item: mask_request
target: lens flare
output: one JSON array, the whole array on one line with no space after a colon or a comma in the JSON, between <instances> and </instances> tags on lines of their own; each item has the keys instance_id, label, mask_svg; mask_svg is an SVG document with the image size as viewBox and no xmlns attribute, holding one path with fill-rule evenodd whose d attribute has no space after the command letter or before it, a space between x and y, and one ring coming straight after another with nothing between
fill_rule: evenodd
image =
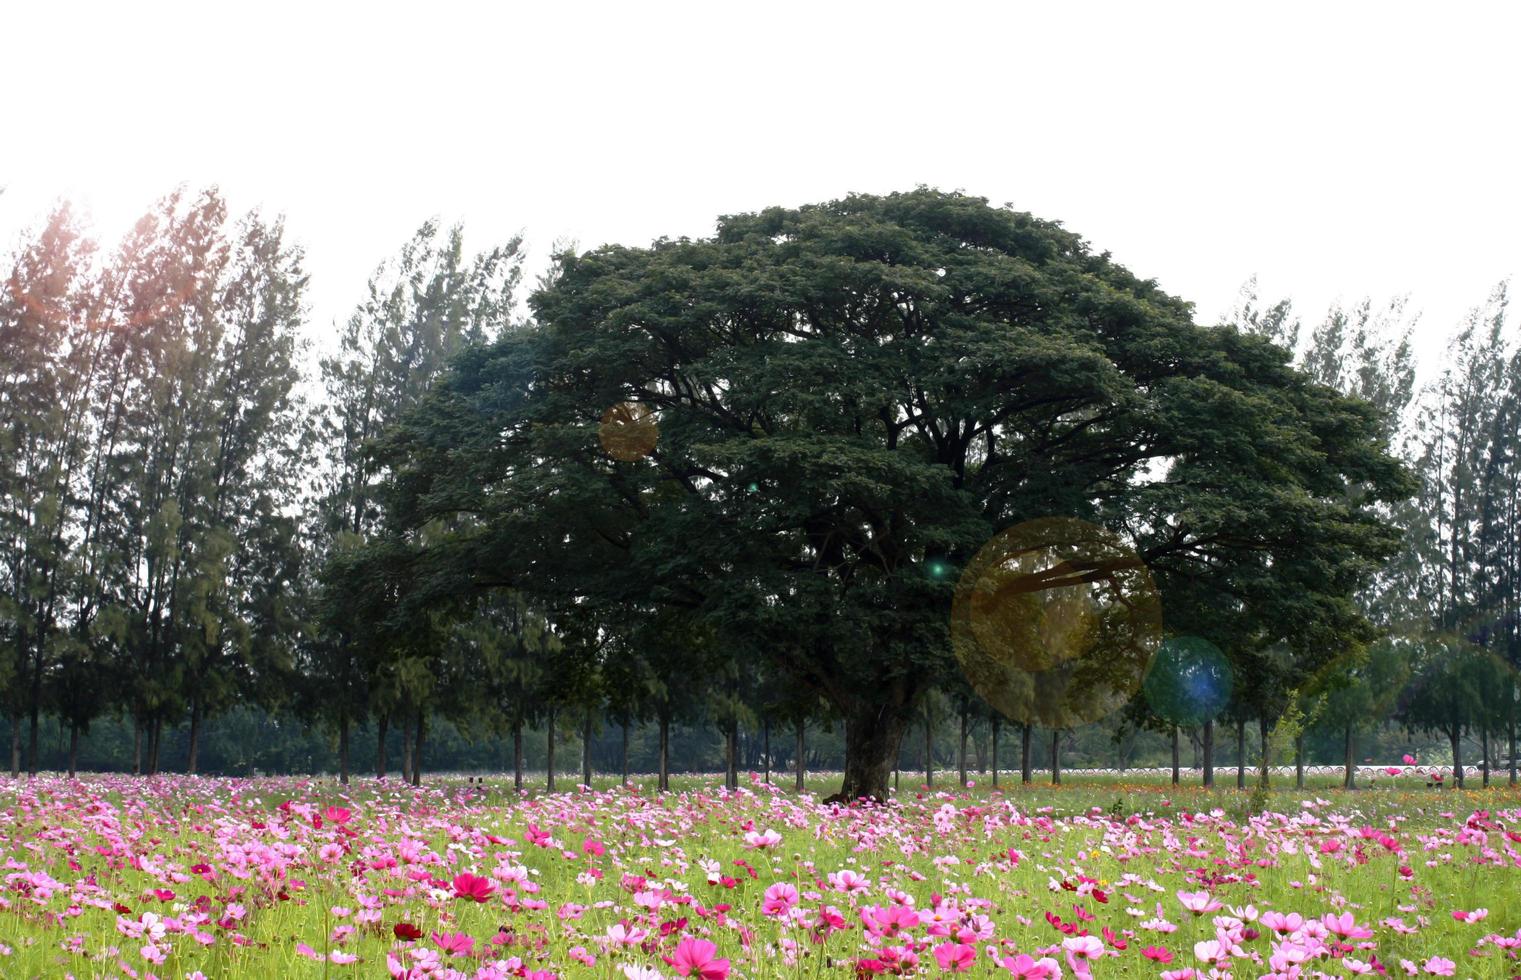
<instances>
[{"instance_id":1,"label":"lens flare","mask_svg":"<svg viewBox=\"0 0 1521 980\"><path fill-rule=\"evenodd\" d=\"M658 441L658 427L654 413L647 405L635 402L624 402L613 405L603 413L598 430L599 439L604 450L613 459L623 462L635 462L648 456L653 452Z\"/></svg>"},{"instance_id":2,"label":"lens flare","mask_svg":"<svg viewBox=\"0 0 1521 980\"><path fill-rule=\"evenodd\" d=\"M1161 639L1161 601L1149 572L1134 550L1110 530L1073 518L1044 518L1009 527L984 546L962 572L953 599L951 630L953 652L974 690L1000 712L1018 722L1052 728L1067 728L1097 720L1120 708L1138 689Z\"/></svg>"},{"instance_id":3,"label":"lens flare","mask_svg":"<svg viewBox=\"0 0 1521 980\"><path fill-rule=\"evenodd\" d=\"M1143 682L1143 690L1149 706L1158 717L1179 727L1196 727L1216 717L1229 702L1233 691L1234 675L1229 661L1212 642L1197 636L1172 637L1162 643Z\"/></svg>"}]
</instances>

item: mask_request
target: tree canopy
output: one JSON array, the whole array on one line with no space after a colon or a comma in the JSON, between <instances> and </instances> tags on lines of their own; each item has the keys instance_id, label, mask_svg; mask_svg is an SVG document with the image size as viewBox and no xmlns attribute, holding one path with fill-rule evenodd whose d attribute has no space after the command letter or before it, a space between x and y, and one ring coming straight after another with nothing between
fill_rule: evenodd
<instances>
[{"instance_id":1,"label":"tree canopy","mask_svg":"<svg viewBox=\"0 0 1521 980\"><path fill-rule=\"evenodd\" d=\"M389 507L409 552L402 617L501 587L588 609L653 605L711 623L732 655L765 654L828 700L846 721L845 796L884 796L891 760L920 696L951 664L947 623L957 573L997 531L1033 517L1077 517L1130 538L1160 586L1168 628L1203 635L1228 651L1282 643L1311 654L1371 635L1352 597L1398 540L1372 507L1408 494L1410 481L1388 452L1379 412L1294 370L1285 350L1254 334L1194 324L1190 305L1135 276L1057 224L965 195L923 190L720 218L714 237L560 255L555 276L530 299L537 324L463 351L432 396L387 438L381 455L397 474ZM609 452L598 434L605 414L619 404L640 405L656 435L648 453Z\"/></svg>"}]
</instances>

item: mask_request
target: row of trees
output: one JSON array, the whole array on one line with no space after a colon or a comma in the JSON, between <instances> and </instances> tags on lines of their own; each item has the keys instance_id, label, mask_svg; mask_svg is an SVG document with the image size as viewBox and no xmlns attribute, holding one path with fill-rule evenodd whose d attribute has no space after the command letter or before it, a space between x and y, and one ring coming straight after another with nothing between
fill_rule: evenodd
<instances>
[{"instance_id":1,"label":"row of trees","mask_svg":"<svg viewBox=\"0 0 1521 980\"><path fill-rule=\"evenodd\" d=\"M192 729L240 696L278 701L277 677L296 627L288 592L302 562L300 514L294 512L302 453L298 332L303 320L301 251L286 242L281 225L253 214L231 222L219 196L174 194L137 223L115 254L101 258L65 207L16 255L0 297L0 633L5 707L12 720L12 771L21 767L23 717L28 723L26 754L35 765L39 715L47 709L65 719L75 739L105 710L127 711L136 720L136 754L153 769L164 725L188 716Z\"/></svg>"},{"instance_id":2,"label":"row of trees","mask_svg":"<svg viewBox=\"0 0 1521 980\"><path fill-rule=\"evenodd\" d=\"M0 300L0 641L14 771L35 769L38 718L54 714L79 738L104 714L131 718L139 770L154 772L165 725L189 724L189 769L203 722L237 703L297 717L331 734L346 779L353 731L363 725L383 775L397 729L404 776L419 779L431 718L521 747L526 730L654 727L665 774L673 726L702 719L720 728L736 782L742 731L789 742L813 719L845 733L845 796L881 796L933 689L967 719L988 714L950 657L947 624L958 571L997 530L1034 516L1079 516L1132 540L1161 588L1167 632L1206 635L1228 654L1237 682L1224 719L1270 743L1267 718L1348 719L1348 752L1360 729L1394 716L1426 729L1515 730L1437 684L1479 651L1501 666L1517 663L1515 509L1520 374L1500 295L1462 331L1440 380L1418 391L1402 309L1336 310L1303 341L1291 307L1245 301L1230 327L1196 327L1189 306L1130 274L1059 226L961 195L922 191L723 218L715 238L557 255L520 318L521 242L467 255L459 230L427 225L377 274L330 352L304 373L301 252L257 214L230 222L216 193L166 198L111 256L98 255L64 208L17 253ZM1387 706L1382 648L1401 651L1403 700ZM1117 731L1173 728L1137 697ZM636 439L609 444L608 410L620 405ZM1215 725L1198 732L1209 773Z\"/></svg>"},{"instance_id":3,"label":"row of trees","mask_svg":"<svg viewBox=\"0 0 1521 980\"><path fill-rule=\"evenodd\" d=\"M1456 330L1434 377L1423 388L1416 385L1410 338L1414 324L1401 301L1379 310L1366 303L1352 310L1334 309L1302 344L1299 324L1286 301L1261 311L1248 295L1236 320L1294 351L1304 370L1322 383L1360 396L1379 409L1388 439L1418 478L1415 494L1387 509L1387 518L1404 533L1401 548L1356 598L1380 631L1377 642L1347 651L1332 667L1311 678L1286 678L1270 685L1258 703L1235 706L1234 713L1276 718L1293 695L1307 713L1337 719L1344 733L1349 785L1358 737L1389 721L1448 739L1456 784L1463 785L1462 748L1465 734L1477 738L1487 781L1492 739L1505 738L1510 779L1516 780L1517 671L1521 668L1521 610L1518 606L1518 502L1521 496L1521 346L1508 319L1508 288L1503 284Z\"/></svg>"}]
</instances>

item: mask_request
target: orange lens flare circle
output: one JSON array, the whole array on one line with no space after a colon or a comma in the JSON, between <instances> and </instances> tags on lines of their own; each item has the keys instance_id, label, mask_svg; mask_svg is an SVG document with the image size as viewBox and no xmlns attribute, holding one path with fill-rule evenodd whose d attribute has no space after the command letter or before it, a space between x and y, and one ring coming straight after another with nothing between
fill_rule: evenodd
<instances>
[{"instance_id":1,"label":"orange lens flare circle","mask_svg":"<svg viewBox=\"0 0 1521 980\"><path fill-rule=\"evenodd\" d=\"M634 462L649 456L654 450L658 441L658 427L654 412L646 404L634 402L624 402L613 405L602 414L598 429L599 440L605 452L614 459L623 462Z\"/></svg>"},{"instance_id":2,"label":"orange lens flare circle","mask_svg":"<svg viewBox=\"0 0 1521 980\"><path fill-rule=\"evenodd\" d=\"M1098 720L1121 708L1139 689L1162 639L1162 604L1151 574L1133 548L1115 533L1076 518L1055 517L1032 520L1007 529L985 544L963 570L952 599L951 639L954 653L973 690L1014 722L1050 728L1068 728Z\"/></svg>"}]
</instances>

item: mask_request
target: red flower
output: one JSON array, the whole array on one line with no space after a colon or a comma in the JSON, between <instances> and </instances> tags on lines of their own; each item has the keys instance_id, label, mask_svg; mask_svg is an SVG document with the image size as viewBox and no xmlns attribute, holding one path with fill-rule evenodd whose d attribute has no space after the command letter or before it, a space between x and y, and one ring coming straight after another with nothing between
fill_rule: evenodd
<instances>
[{"instance_id":1,"label":"red flower","mask_svg":"<svg viewBox=\"0 0 1521 980\"><path fill-rule=\"evenodd\" d=\"M405 941L414 941L423 937L423 932L415 926L406 922L398 922L393 928L393 933L397 939Z\"/></svg>"}]
</instances>

